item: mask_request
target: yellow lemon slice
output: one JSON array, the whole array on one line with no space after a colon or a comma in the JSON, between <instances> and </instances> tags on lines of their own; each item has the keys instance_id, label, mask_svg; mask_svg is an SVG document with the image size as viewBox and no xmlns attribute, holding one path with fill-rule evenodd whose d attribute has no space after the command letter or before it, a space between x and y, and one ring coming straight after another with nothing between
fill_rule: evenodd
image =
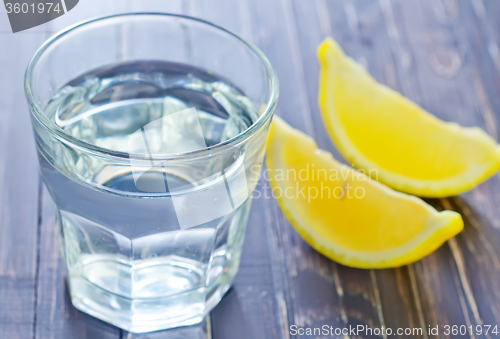
<instances>
[{"instance_id":1,"label":"yellow lemon slice","mask_svg":"<svg viewBox=\"0 0 500 339\"><path fill-rule=\"evenodd\" d=\"M430 253L463 229L463 221L458 213L451 211L438 212L419 198L395 191L360 172L338 162L328 152L318 149L314 140L301 132L292 128L279 118L275 116L268 141L267 165L269 170L273 194L277 199L283 212L300 235L315 249L326 256L344 265L361 268L379 268L396 267L416 261Z\"/></svg>"},{"instance_id":2,"label":"yellow lemon slice","mask_svg":"<svg viewBox=\"0 0 500 339\"><path fill-rule=\"evenodd\" d=\"M403 96L387 87L376 82L363 67L345 55L341 49L333 39L326 39L318 48L318 55L321 66L320 80L319 103L328 132L343 156L357 168L371 170L372 177L376 174L376 179L400 191L425 197L442 197L460 194L474 187L494 174L500 169L500 149L496 142L480 128L464 128L455 123L443 122Z\"/></svg>"}]
</instances>

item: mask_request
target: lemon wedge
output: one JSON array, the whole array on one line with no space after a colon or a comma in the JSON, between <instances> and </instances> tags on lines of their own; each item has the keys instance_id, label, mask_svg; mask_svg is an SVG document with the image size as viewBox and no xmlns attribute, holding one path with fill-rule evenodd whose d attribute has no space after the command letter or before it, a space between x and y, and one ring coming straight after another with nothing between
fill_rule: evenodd
<instances>
[{"instance_id":1,"label":"lemon wedge","mask_svg":"<svg viewBox=\"0 0 500 339\"><path fill-rule=\"evenodd\" d=\"M320 80L319 103L324 121L329 134L344 157L357 168L367 170L380 181L399 191L424 197L443 197L456 195L471 189L496 173L500 168L500 149L495 140L478 127L468 128L442 121L390 88L376 82L363 67L347 56L333 39L328 38L319 46L318 55L321 67Z\"/></svg>"},{"instance_id":2,"label":"lemon wedge","mask_svg":"<svg viewBox=\"0 0 500 339\"><path fill-rule=\"evenodd\" d=\"M297 231L311 246L324 255L344 265L361 268L379 268L396 267L416 261L430 253L463 229L463 221L458 213L451 211L438 212L419 198L395 191L363 174L335 160L330 153L319 149L313 139L299 131L292 128L278 117L274 117L268 141L267 167L269 171L273 195L276 197L283 212Z\"/></svg>"}]
</instances>

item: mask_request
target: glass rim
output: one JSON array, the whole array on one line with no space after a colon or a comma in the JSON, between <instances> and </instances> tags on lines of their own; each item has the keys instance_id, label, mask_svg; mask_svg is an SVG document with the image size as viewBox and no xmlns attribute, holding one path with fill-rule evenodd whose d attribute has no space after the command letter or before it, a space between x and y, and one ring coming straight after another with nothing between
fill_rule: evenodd
<instances>
[{"instance_id":1,"label":"glass rim","mask_svg":"<svg viewBox=\"0 0 500 339\"><path fill-rule=\"evenodd\" d=\"M31 113L52 136L61 141L77 148L95 153L100 155L123 158L166 160L177 160L187 157L192 158L199 155L202 156L208 151L213 152L239 143L249 138L264 126L267 121L271 118L279 97L279 84L277 75L269 60L259 48L249 41L230 30L205 20L180 14L153 12L131 12L97 17L85 20L69 26L58 32L44 42L40 48L34 54L27 67L24 78L24 88L25 94ZM33 72L40 58L47 49L55 42L64 36L82 27L98 22L121 17L129 17L132 16L143 16L176 17L185 20L203 24L224 32L237 39L249 48L260 60L264 64L270 80L270 95L265 105L265 108L257 120L249 127L237 135L225 141L212 146L201 149L181 153L161 154L151 154L151 155L131 153L104 148L82 140L68 134L45 116L43 110L35 101L31 86Z\"/></svg>"}]
</instances>

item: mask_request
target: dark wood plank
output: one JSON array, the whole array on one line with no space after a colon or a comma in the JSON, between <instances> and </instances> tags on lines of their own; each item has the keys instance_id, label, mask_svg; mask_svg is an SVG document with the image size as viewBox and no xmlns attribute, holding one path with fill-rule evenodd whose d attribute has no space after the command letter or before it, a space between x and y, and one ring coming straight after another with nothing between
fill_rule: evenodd
<instances>
[{"instance_id":1,"label":"dark wood plank","mask_svg":"<svg viewBox=\"0 0 500 339\"><path fill-rule=\"evenodd\" d=\"M467 272L463 266L464 257L453 241L449 248L445 247L439 250L434 256L412 267L395 270L385 270L376 272L381 299L384 318L388 327L425 327L426 323L435 324L480 324L481 320L467 276ZM334 23L333 35L353 57L365 65L376 78L403 93L418 102L421 95L420 83L415 80L415 68L429 58L419 55L415 57L400 30L412 32L419 42L425 41L417 27L425 24L421 22L407 23L399 13L393 14L393 4L388 1L380 1L380 9L376 3L359 1L355 2L344 1L341 8L338 3L329 2L326 7L330 8L330 16L325 18L320 9L319 15L320 27L324 33ZM299 39L305 48L301 48L305 65L311 64L315 57L311 51L319 43L305 18L303 27L297 30L305 36ZM443 91L443 96L453 97L462 110L469 108L473 111L474 105L463 105L463 101L474 102L475 96L458 96L448 93L456 90L451 80L437 88L426 84L425 89L436 96ZM444 61L446 65L434 65L439 71L438 76L452 77L457 70L457 53L446 51L441 54L450 59ZM476 118L468 111L461 123L466 125L486 121L491 134L495 135L494 119L490 116ZM329 149L328 139L319 137L324 131L321 121L315 125L317 140L321 147ZM311 73L314 79L306 84L313 94L317 93L316 64L311 72L305 72L307 78ZM298 20L307 13L309 6L297 0L296 4ZM415 9L408 3L398 2L397 5L404 7L407 15L416 18ZM432 17L429 13L430 4L422 5L420 19ZM441 27L430 27L429 36L443 36ZM439 41L438 45L445 48L449 46L449 41ZM437 98L432 103L439 108L442 101ZM496 272L491 266L483 268L485 272ZM434 319L424 319L423 314L435 315ZM434 85L436 75L426 80ZM458 83L464 85L470 82L465 79ZM399 17L400 28L393 17ZM447 109L456 113L456 106ZM322 1L318 1L319 7L326 5ZM400 292L399 296L394 296L394 290ZM326 139L326 148L320 143ZM316 103L311 101L311 106L316 108ZM488 110L484 110L481 114L488 114ZM495 278L497 274L487 273ZM473 254L464 258L474 258ZM429 288L418 288L423 285Z\"/></svg>"},{"instance_id":2,"label":"dark wood plank","mask_svg":"<svg viewBox=\"0 0 500 339\"><path fill-rule=\"evenodd\" d=\"M166 338L164 337L175 339L189 338L198 339L207 339L211 338L211 321L210 316L207 316L203 323L193 326L185 327L181 328L142 334L135 334L124 331L122 331L121 339L131 339L133 338L142 339ZM188 14L185 1L177 0L167 2L159 0L148 0L139 2L132 0L128 0L124 1L114 1L118 12L131 12L136 11L145 12L149 11L154 12L162 11L167 13Z\"/></svg>"},{"instance_id":3,"label":"dark wood plank","mask_svg":"<svg viewBox=\"0 0 500 339\"><path fill-rule=\"evenodd\" d=\"M271 224L274 229L273 237L276 257L280 259L276 271L281 273L283 295L279 295L284 312L287 318L284 323L287 333L290 325L305 326L314 326L319 322L330 325L336 325L342 321L338 317L341 306L337 293L342 290L332 288L332 284L335 274L331 263L309 247L297 234L291 227L279 210L274 199L270 205ZM277 71L280 82L280 100L276 113L281 116L293 126L311 135L315 135L312 124L308 94L305 89L303 69L301 63L301 58L296 39L296 29L291 6L289 2L273 1L252 1L249 10L255 29L254 40L268 57ZM268 181L264 191L268 196L272 196ZM311 22L312 27L318 23Z\"/></svg>"},{"instance_id":4,"label":"dark wood plank","mask_svg":"<svg viewBox=\"0 0 500 339\"><path fill-rule=\"evenodd\" d=\"M210 328L212 327L217 338L249 337L278 338L279 323L276 319L277 308L275 299L271 297L274 293L270 254L266 242L261 241L262 234L270 231L261 217L251 217L249 224L245 252L241 265L240 272L233 288L213 312L214 326L210 325L210 321L195 327L137 335L122 331L121 338L157 338L166 336L174 338L210 338ZM116 329L75 310L71 305L63 281L64 263L57 260L57 254L54 249L54 237L49 225L44 225L44 244L41 261L48 269L42 270L42 280L39 314L46 314L39 321L39 338L48 338L53 333L64 336L76 331L83 339L99 333L92 330L94 326L105 335L113 338L116 334ZM157 10L161 8L167 11L195 15L201 12L203 17L227 26L233 26L229 22L220 22L225 18L236 18L235 14L225 12L225 16L214 17L215 9L205 8L198 3L190 3L181 6L181 2L166 3L157 1L149 1L139 4L131 0L125 3L117 2L118 7L108 8L108 12L128 10ZM54 24L52 30L56 30L81 19L82 13L67 16L64 23L58 22ZM253 211L261 210L265 201L255 202ZM95 10L90 0L84 10L88 12ZM230 11L235 10L228 1L225 7ZM99 9L99 15L106 14L106 9ZM251 216L259 216L253 212ZM55 294L57 301L53 301Z\"/></svg>"},{"instance_id":5,"label":"dark wood plank","mask_svg":"<svg viewBox=\"0 0 500 339\"><path fill-rule=\"evenodd\" d=\"M40 198L41 203L39 261L39 270L37 284L36 312L34 338L93 338L116 339L120 338L121 330L75 309L72 305L65 280L66 272L65 263L61 256L54 226L54 213L55 207L45 187L43 187ZM80 2L75 9L58 18L44 25L46 31L49 37L64 28L79 21L100 15L112 14L116 9L117 5L111 2L104 3L90 0Z\"/></svg>"},{"instance_id":6,"label":"dark wood plank","mask_svg":"<svg viewBox=\"0 0 500 339\"><path fill-rule=\"evenodd\" d=\"M382 18L382 13L377 3L370 1L345 1L341 3L328 3L318 0L316 9L301 1L294 1L295 13L297 19L300 47L305 71L306 86L309 93L310 102L317 140L320 147L333 153L337 159L342 159L329 137L324 127L320 114L317 102L319 66L316 55L316 48L326 36L332 36L338 40L350 55L366 66L378 80L396 86L393 77L387 76L387 58L391 59L390 52L387 48L389 40ZM372 289L376 308L376 314L386 327L396 328L419 327L425 327L418 297L416 297L412 287L410 273L406 267L395 270L385 270L373 271L364 275L364 285ZM354 280L355 270L349 269L344 271L346 281ZM353 310L359 307L353 300L348 303ZM315 21L319 21L317 27L310 25Z\"/></svg>"},{"instance_id":7,"label":"dark wood plank","mask_svg":"<svg viewBox=\"0 0 500 339\"><path fill-rule=\"evenodd\" d=\"M0 338L31 338L33 331L35 293L37 268L38 214L38 199L39 183L35 151L27 104L24 96L23 83L25 68L31 56L44 39L44 33L33 32L29 34L12 34L5 12L0 17L0 45L2 49L0 56L0 116L2 120L0 127L0 306Z\"/></svg>"},{"instance_id":8,"label":"dark wood plank","mask_svg":"<svg viewBox=\"0 0 500 339\"><path fill-rule=\"evenodd\" d=\"M461 197L430 202L439 208L452 208L464 215L465 229L459 236L419 263L395 270L368 271L351 269L334 263L311 249L294 231L271 199L256 199L251 214L240 270L233 288L212 313L212 321L197 327L171 332L166 331L137 336L124 332L75 310L71 305L62 279L64 264L58 259L52 227L50 201L44 191L40 218L39 267L37 278L37 254L38 184L33 143L22 88L22 72L35 47L45 39L44 30L51 32L88 17L130 10L166 10L203 17L239 32L259 45L277 69L281 83L281 98L277 113L294 126L315 137L319 145L341 159L324 129L316 103L318 67L315 54L316 47L325 36L331 35L339 41L347 53L365 65L376 79L399 91L443 119L456 121L464 125L478 125L497 138L500 107L500 59L498 51L500 22L498 2L477 0L465 1L334 1L193 1L130 0L105 3L87 0L81 1L75 10L45 26L20 34L6 33L9 24L0 20L0 44L16 48L0 56L0 112L5 123L0 125L0 302L9 306L0 308L0 337L29 337L34 332L38 338L109 338L205 337L212 330L215 338L287 338L289 325L310 326L342 326L364 324L374 327L422 327L439 325L498 324L500 312L500 253L497 244L500 239L499 182L498 176ZM261 181L259 192L271 196L267 181Z\"/></svg>"},{"instance_id":9,"label":"dark wood plank","mask_svg":"<svg viewBox=\"0 0 500 339\"><path fill-rule=\"evenodd\" d=\"M44 191L42 202L43 215L41 221L40 266L39 270L36 327L36 338L132 338L137 336L128 333L81 312L75 309L72 305L65 282L65 264L60 257L53 224L53 206L50 196ZM46 30L52 34L72 24L89 18L134 10L150 10L154 7L158 10L163 9L171 11L180 11L180 3L173 1L168 3L156 1L145 1L140 3L128 1L111 1L104 3L97 1L90 0L80 2L76 9L46 25ZM197 339L206 338L206 336L194 336L200 332L196 329L184 329L180 333ZM175 333L168 333L175 338ZM159 332L155 332L157 337ZM178 338L183 338L179 334Z\"/></svg>"},{"instance_id":10,"label":"dark wood plank","mask_svg":"<svg viewBox=\"0 0 500 339\"><path fill-rule=\"evenodd\" d=\"M265 197L262 193L262 180L258 187L250 214L240 267L233 287L211 314L213 337L218 339L247 338L282 338L287 336L283 326L283 317L280 307L280 297L282 289L276 270L277 265L274 253L270 223L265 211L270 202L270 197ZM238 33L255 42L253 31L263 25L268 25L268 20L255 21L255 18L250 17L249 8L252 2L248 1L218 0L214 1L187 1L187 14L208 20Z\"/></svg>"},{"instance_id":11,"label":"dark wood plank","mask_svg":"<svg viewBox=\"0 0 500 339\"><path fill-rule=\"evenodd\" d=\"M298 279L293 283L295 308L290 306L288 311L308 314L302 324L321 326L323 324L342 326L365 324L372 326L409 327L421 327L423 324L410 282L410 278L406 269L377 271L361 271L337 265L319 255L303 244L309 251L298 254L290 261L296 261L291 266L292 275L296 274L296 265L302 261L311 262L304 266L308 269L303 279ZM376 34L385 32L385 27L380 25L381 13L376 4L368 2L357 3L362 10L359 14L350 2L341 3L316 1L314 7L310 2L294 1L295 32L299 45L294 52L299 54L305 86L302 90L306 91L317 141L321 148L331 151L337 158L342 159L333 146L323 126L317 104L318 78L319 69L316 57L316 48L325 37L333 34L339 41L343 41L357 51L358 60L374 68L381 72L377 64L384 65L384 53L376 58L371 57L377 54L368 39L375 29ZM358 20L362 20L364 27L360 29ZM299 110L295 109L293 114L300 115ZM383 45L378 50L384 52Z\"/></svg>"},{"instance_id":12,"label":"dark wood plank","mask_svg":"<svg viewBox=\"0 0 500 339\"><path fill-rule=\"evenodd\" d=\"M459 273L459 277L464 287L464 293L466 301L469 306L471 315L477 324L498 324L500 321L500 299L498 282L500 281L500 258L497 253L498 248L488 235L494 228L492 221L487 218L465 199L456 197L448 201L453 209L459 212L464 218L465 224L465 228L462 234L455 239L458 246L453 245L452 251L458 259L456 263Z\"/></svg>"},{"instance_id":13,"label":"dark wood plank","mask_svg":"<svg viewBox=\"0 0 500 339\"><path fill-rule=\"evenodd\" d=\"M498 102L492 101L492 90L498 87L498 74L495 70L495 61L490 53L492 36L482 21L489 21L482 17L482 1L465 2L433 2L428 5L420 3L404 4L397 2L393 7L396 26L401 27L402 37L414 56L414 64L405 75L415 79L419 89L417 101L430 111L445 120L455 121L463 125L481 127L497 138L498 122ZM441 200L441 208L453 208L461 213L465 222L465 230L438 252L420 263L423 272L422 285L427 285L428 302L433 302L437 316L431 323L465 325L498 324L498 314L494 309L498 302L498 287L492 282L499 280L499 273L495 265L499 252L491 245L499 241L499 235L494 226L499 220L498 210L493 207L498 201L498 177L494 177L470 192L462 195L460 199ZM471 211L476 205L483 217L479 219ZM421 27L420 34L409 28L417 24Z\"/></svg>"},{"instance_id":14,"label":"dark wood plank","mask_svg":"<svg viewBox=\"0 0 500 339\"><path fill-rule=\"evenodd\" d=\"M471 192L451 201L452 205L465 217L466 229L457 239L457 247L454 251L463 285L467 303L471 309L476 322L487 324L498 324L500 320L500 287L498 283L500 279L500 248L496 245L500 240L500 210L496 207L500 202L500 179L497 175ZM489 132L499 141L500 101L498 94L500 87L500 55L498 54L500 39L498 32L500 7L497 2L477 0L470 2L457 2L455 9L447 7L447 11L455 14L449 18L450 28L455 38L462 42L461 47L467 78L462 84L458 84L461 90L461 95L472 95L474 99L464 110L475 118L475 123ZM465 85L466 80L470 85Z\"/></svg>"},{"instance_id":15,"label":"dark wood plank","mask_svg":"<svg viewBox=\"0 0 500 339\"><path fill-rule=\"evenodd\" d=\"M239 338L243 339L264 338L286 338L283 327L283 320L280 295L282 295L282 288L276 280L276 263L271 250L272 231L268 217L264 211L270 200L262 197L254 200L249 220L239 271L235 279L234 286L211 313L213 338ZM262 193L262 181L256 189Z\"/></svg>"}]
</instances>

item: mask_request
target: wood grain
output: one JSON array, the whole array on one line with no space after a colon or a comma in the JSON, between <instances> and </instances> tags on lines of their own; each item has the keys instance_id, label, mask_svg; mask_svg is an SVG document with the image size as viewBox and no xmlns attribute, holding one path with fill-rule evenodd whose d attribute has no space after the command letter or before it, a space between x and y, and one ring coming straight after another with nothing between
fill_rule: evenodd
<instances>
[{"instance_id":1,"label":"wood grain","mask_svg":"<svg viewBox=\"0 0 500 339\"><path fill-rule=\"evenodd\" d=\"M40 205L40 214L39 265L38 269L36 310L35 329L33 333L33 338L47 339L64 338L93 338L116 339L120 338L121 330L77 310L72 306L65 280L66 273L65 264L60 254L54 223L54 205L44 185L39 197ZM44 25L45 29L49 36L70 25L88 18L112 13L117 10L117 5L112 2L105 3L89 0L91 1L81 1L75 9L55 20Z\"/></svg>"},{"instance_id":2,"label":"wood grain","mask_svg":"<svg viewBox=\"0 0 500 339\"><path fill-rule=\"evenodd\" d=\"M240 268L233 287L211 314L213 338L239 338L243 339L264 338L282 338L286 335L283 328L284 321L281 307L282 303L282 287L276 271L277 263L271 240L273 228L265 211L270 202L270 198L260 194L260 198L255 199L252 204ZM216 3L203 1L189 1L187 14L214 22L256 42L261 47L260 42L255 39L257 23L256 18L251 16L253 1L240 1L224 0ZM262 179L257 189L261 194L265 189Z\"/></svg>"},{"instance_id":3,"label":"wood grain","mask_svg":"<svg viewBox=\"0 0 500 339\"><path fill-rule=\"evenodd\" d=\"M294 1L296 19L303 62L303 68L307 69L305 78L315 129L316 140L321 148L331 151L337 159L343 159L334 148L324 128L317 103L318 79L319 68L316 56L316 48L326 36L333 36L345 47L346 51L369 69L375 69L374 75L384 82L388 79L384 75L387 49L388 37L383 23L381 11L377 4L369 1L361 2L332 2L316 1L316 9L300 1ZM423 319L418 309L419 297L415 298L407 269L372 271L361 271L339 266L334 271L336 287L340 301L340 315L343 322L337 322L337 326L365 324L374 327L384 326L393 328L404 327L423 327ZM378 36L377 43L373 42L372 35ZM359 311L365 309L365 315ZM363 300L369 301L367 306Z\"/></svg>"},{"instance_id":4,"label":"wood grain","mask_svg":"<svg viewBox=\"0 0 500 339\"><path fill-rule=\"evenodd\" d=\"M273 297L275 291L271 265L272 261L267 242L261 242L262 233L271 232L266 222L254 212L249 222L246 243L239 273L234 287L213 313L212 317L202 324L191 328L156 332L152 334L131 334L99 321L76 310L72 307L64 282L64 263L58 258L54 235L51 229L51 209L47 207L42 226L42 242L40 264L38 317L37 322L37 338L61 338L76 333L75 338L90 338L101 332L105 338L158 338L166 336L173 338L210 338L212 329L217 338L233 338L278 337L281 330L277 300ZM237 14L245 16L245 11L235 7L231 1L225 1L226 12L221 12L210 6L177 1L166 3L162 1L146 1L142 3L131 1L109 3L104 7L97 7L97 1L87 1L84 7L65 16L64 21L54 21L47 30L54 32L66 26L89 17L133 10L141 11L162 10L169 12L193 15L203 13L205 18L229 27L235 30L250 31L248 24L240 26ZM262 210L267 201L261 200L254 203L253 209ZM42 198L43 205L51 205L50 197L46 193Z\"/></svg>"},{"instance_id":5,"label":"wood grain","mask_svg":"<svg viewBox=\"0 0 500 339\"><path fill-rule=\"evenodd\" d=\"M400 72L401 76L415 79L418 89L416 100L430 111L445 120L456 121L463 125L481 127L488 131L492 136L497 137L497 123L492 110L493 105L484 83L496 77L494 60L484 60L488 53L475 53L481 47L472 45L482 43L484 38L491 39L487 33L480 34L476 31L484 28L484 24L474 22L477 15L483 15L481 2L433 2L432 10L415 2L413 6L396 2L394 8L397 27L405 27L403 39L414 56L413 65L406 73ZM434 319L429 319L429 322L442 325L451 324L481 325L482 324L498 324L498 314L492 312L498 304L498 289L490 283L499 279L498 270L492 265L491 258L498 258L498 254L491 244L498 240L498 233L492 223L498 220L497 210L493 207L498 198L494 190L498 183L498 177L494 177L484 184L459 198L440 200L441 208L454 209L461 213L465 221L465 230L445 247L417 264L422 273L420 277L421 285L425 286L426 302L435 309L427 314L434 314ZM480 214L489 216L480 221L470 212L471 206L478 206L482 210ZM418 24L421 29L420 34L407 28ZM472 222L481 232L473 234ZM489 65L487 74L480 71L485 65ZM485 258L491 259L489 263L483 263ZM470 337L484 337L474 335Z\"/></svg>"},{"instance_id":6,"label":"wood grain","mask_svg":"<svg viewBox=\"0 0 500 339\"><path fill-rule=\"evenodd\" d=\"M28 108L24 97L23 82L24 70L31 56L44 39L44 34L22 34L15 36L10 32L10 28L2 13L0 21L0 44L2 51L0 55L0 115L1 119L0 130L0 338L30 338L33 332L35 293L37 270L38 224L38 200L39 182L33 138L30 124Z\"/></svg>"},{"instance_id":7,"label":"wood grain","mask_svg":"<svg viewBox=\"0 0 500 339\"><path fill-rule=\"evenodd\" d=\"M294 338L289 333L289 325L316 327L324 325L339 327L362 325L397 328L439 326L441 330L438 336L426 334L409 336L417 338L445 338L443 327L447 325L500 325L500 208L500 179L496 176L461 197L427 201L439 209L454 209L463 215L466 227L461 234L418 263L396 269L380 270L358 270L339 265L317 253L298 236L272 199L268 181L261 180L257 189L263 196L253 202L240 270L233 287L204 323L194 327L141 335L130 334L82 313L72 307L64 282L64 264L59 257L52 221L53 207L49 196L38 180L36 157L22 84L25 66L37 47L51 34L71 24L93 16L132 11L165 11L191 15L209 20L235 31L254 42L263 50L277 70L281 86L280 101L276 112L293 126L314 137L320 147L342 160L324 128L317 103L319 67L316 58L316 48L325 37L333 36L349 55L365 66L377 80L397 90L442 119L481 127L498 140L500 112L500 2L484 0L424 0L420 1L374 0L240 0L115 0L111 1L83 0L71 12L49 23L15 35L11 33L5 13L0 13L0 46L8 46L8 53L0 53L0 251L0 338L204 338ZM448 337L494 338L491 334Z\"/></svg>"}]
</instances>

